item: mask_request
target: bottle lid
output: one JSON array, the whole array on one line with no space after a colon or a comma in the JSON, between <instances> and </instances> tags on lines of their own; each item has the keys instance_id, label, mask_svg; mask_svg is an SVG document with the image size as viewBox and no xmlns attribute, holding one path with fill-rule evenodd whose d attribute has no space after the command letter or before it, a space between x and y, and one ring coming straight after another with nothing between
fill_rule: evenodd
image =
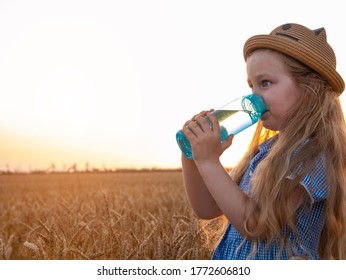
<instances>
[{"instance_id":1,"label":"bottle lid","mask_svg":"<svg viewBox=\"0 0 346 280\"><path fill-rule=\"evenodd\" d=\"M242 105L243 109L251 112L257 116L255 117L261 118L261 116L267 111L266 106L263 100L259 95L255 94L251 94L246 96L242 99Z\"/></svg>"}]
</instances>

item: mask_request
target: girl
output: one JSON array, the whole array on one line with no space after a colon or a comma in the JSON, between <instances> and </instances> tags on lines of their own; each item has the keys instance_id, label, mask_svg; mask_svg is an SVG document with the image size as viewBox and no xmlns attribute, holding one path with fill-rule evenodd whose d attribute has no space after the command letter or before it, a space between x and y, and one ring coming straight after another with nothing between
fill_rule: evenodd
<instances>
[{"instance_id":1,"label":"girl","mask_svg":"<svg viewBox=\"0 0 346 280\"><path fill-rule=\"evenodd\" d=\"M263 98L268 110L262 117L258 125L248 150L238 165L228 174L222 166L219 160L220 155L232 144L233 134L221 145L219 124L210 111L203 111L185 123L183 131L190 141L194 160L182 157L182 162L184 181L189 201L196 214L202 219L211 219L223 215L228 219L228 225L223 237L213 255L214 259L345 259L346 238L345 179L346 155L346 143L345 122L339 98L344 89L344 81L336 70L336 60L333 50L327 42L325 28L311 30L299 24L286 24L276 28L268 35L253 36L245 43L244 50L249 85L252 90ZM205 115L209 118L211 125L204 119Z\"/></svg>"}]
</instances>

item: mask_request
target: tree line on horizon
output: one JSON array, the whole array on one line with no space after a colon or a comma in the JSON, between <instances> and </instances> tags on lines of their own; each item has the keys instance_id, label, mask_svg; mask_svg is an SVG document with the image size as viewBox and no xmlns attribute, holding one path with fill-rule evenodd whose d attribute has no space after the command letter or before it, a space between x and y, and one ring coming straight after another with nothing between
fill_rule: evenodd
<instances>
[{"instance_id":1,"label":"tree line on horizon","mask_svg":"<svg viewBox=\"0 0 346 280\"><path fill-rule=\"evenodd\" d=\"M129 172L154 172L166 171L164 172L171 171L181 171L181 167L173 168L147 167L143 168L124 167L118 168L108 168L104 164L102 168L92 167L87 163L86 163L84 168L78 168L77 162L69 166L65 166L59 170L53 162L48 168L40 169L31 169L25 171L18 169L11 169L9 165L6 165L6 170L0 170L0 175L13 174L56 174L79 173L96 173Z\"/></svg>"}]
</instances>

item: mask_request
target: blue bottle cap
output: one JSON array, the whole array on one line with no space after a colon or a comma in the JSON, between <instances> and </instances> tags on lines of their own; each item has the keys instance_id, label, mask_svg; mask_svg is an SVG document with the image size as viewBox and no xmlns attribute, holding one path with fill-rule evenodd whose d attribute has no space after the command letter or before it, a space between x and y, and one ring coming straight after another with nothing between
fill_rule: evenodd
<instances>
[{"instance_id":1,"label":"blue bottle cap","mask_svg":"<svg viewBox=\"0 0 346 280\"><path fill-rule=\"evenodd\" d=\"M263 100L259 95L255 94L252 94L245 96L242 101L242 106L244 110L250 111L257 115L258 119L259 118L267 111L266 106Z\"/></svg>"}]
</instances>

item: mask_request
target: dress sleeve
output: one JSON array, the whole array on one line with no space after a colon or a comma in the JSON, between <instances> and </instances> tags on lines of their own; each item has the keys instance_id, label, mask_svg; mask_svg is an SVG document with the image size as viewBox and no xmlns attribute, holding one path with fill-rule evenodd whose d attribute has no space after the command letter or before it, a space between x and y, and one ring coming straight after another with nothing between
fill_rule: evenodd
<instances>
[{"instance_id":1,"label":"dress sleeve","mask_svg":"<svg viewBox=\"0 0 346 280\"><path fill-rule=\"evenodd\" d=\"M326 199L328 192L329 187L327 182L326 165L326 159L323 155L310 170L300 181L300 183L306 190L311 198L313 202L317 202ZM287 178L291 179L295 176L291 173ZM299 171L299 166L298 169Z\"/></svg>"}]
</instances>

